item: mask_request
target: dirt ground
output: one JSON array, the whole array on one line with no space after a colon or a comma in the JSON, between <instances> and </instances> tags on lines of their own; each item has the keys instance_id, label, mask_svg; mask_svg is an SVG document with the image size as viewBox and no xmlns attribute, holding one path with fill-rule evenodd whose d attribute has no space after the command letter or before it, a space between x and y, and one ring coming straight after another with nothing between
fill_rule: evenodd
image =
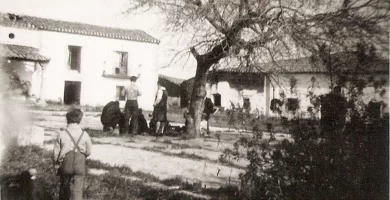
<instances>
[{"instance_id":1,"label":"dirt ground","mask_svg":"<svg viewBox=\"0 0 390 200\"><path fill-rule=\"evenodd\" d=\"M170 137L166 136L157 138L153 136L139 135L133 137L129 136L120 136L116 135L101 137L92 137L93 143L92 155L88 158L115 166L126 166L130 168L134 171L139 171L150 174L161 179L166 179L178 177L185 181L192 182L202 182L202 186L216 188L226 185L237 185L239 174L243 172L247 163L246 159L242 159L228 163L219 161L219 158L225 148L233 148L233 144L241 135L237 132L221 128L211 127L211 137L185 140L178 137ZM33 124L45 128L45 148L51 150L53 146L52 142L56 135L56 131L66 126L65 112L45 111L30 111L33 115ZM100 122L100 113L94 113L86 113L81 124L84 129L102 130L102 126ZM289 137L283 134L276 134L276 139L281 140ZM252 137L251 133L241 133L242 136ZM221 135L218 141L216 134ZM265 138L270 137L266 133Z\"/></svg>"}]
</instances>

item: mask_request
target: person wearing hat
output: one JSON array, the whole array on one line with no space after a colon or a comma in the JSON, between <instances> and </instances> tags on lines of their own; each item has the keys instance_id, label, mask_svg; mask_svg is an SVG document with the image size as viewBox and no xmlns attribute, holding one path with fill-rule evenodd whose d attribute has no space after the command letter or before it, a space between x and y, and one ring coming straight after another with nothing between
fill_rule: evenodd
<instances>
[{"instance_id":1,"label":"person wearing hat","mask_svg":"<svg viewBox=\"0 0 390 200\"><path fill-rule=\"evenodd\" d=\"M130 77L130 84L122 91L122 95L124 95L125 96L127 100L125 105L124 116L124 121L125 123L123 128L120 134L124 134L129 133L134 135L137 134L138 130L138 104L137 99L139 98L137 97L141 95L141 92L139 88L136 84L137 77L133 75L133 76ZM130 131L129 128L129 119L131 118L132 129Z\"/></svg>"}]
</instances>

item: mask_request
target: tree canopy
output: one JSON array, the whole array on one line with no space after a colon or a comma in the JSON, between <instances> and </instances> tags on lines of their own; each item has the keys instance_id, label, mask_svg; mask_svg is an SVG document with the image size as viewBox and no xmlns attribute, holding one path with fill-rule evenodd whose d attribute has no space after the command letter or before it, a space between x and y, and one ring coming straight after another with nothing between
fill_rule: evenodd
<instances>
[{"instance_id":1,"label":"tree canopy","mask_svg":"<svg viewBox=\"0 0 390 200\"><path fill-rule=\"evenodd\" d=\"M194 86L191 99L190 114L194 120L194 124L189 126L189 132L200 132L199 127L203 105L203 99L206 94L205 87L208 71L213 67L218 67L224 63L230 66L245 68L257 67L261 69L261 63L284 59L288 59L312 55L319 55L326 45L330 53L342 51L348 51L356 47L357 43L373 44L381 52L388 53L388 26L390 6L390 2L385 0L249 0L135 0L130 2L129 12L136 10L143 11L150 9L157 9L166 19L165 25L168 30L175 32L183 32L189 35L188 44L188 51L195 57L197 64L197 69L194 81Z\"/></svg>"},{"instance_id":2,"label":"tree canopy","mask_svg":"<svg viewBox=\"0 0 390 200\"><path fill-rule=\"evenodd\" d=\"M159 9L166 19L166 26L168 30L176 32L184 32L192 37L187 41L194 56L198 59L202 58L215 65L223 58L235 59L236 58L248 60L253 64L291 57L318 52L322 44L332 44L332 51L339 51L354 47L357 42L381 44L387 46L388 21L390 2L385 0L327 0L321 1L273 0L158 0L138 0L132 1L130 10L151 9Z\"/></svg>"}]
</instances>

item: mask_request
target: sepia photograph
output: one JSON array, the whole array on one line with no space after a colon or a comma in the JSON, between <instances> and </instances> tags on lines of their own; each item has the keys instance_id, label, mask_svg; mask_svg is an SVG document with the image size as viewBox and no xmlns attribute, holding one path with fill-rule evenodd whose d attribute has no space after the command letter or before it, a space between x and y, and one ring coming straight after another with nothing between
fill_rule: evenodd
<instances>
[{"instance_id":1,"label":"sepia photograph","mask_svg":"<svg viewBox=\"0 0 390 200\"><path fill-rule=\"evenodd\" d=\"M390 1L386 0L12 0L0 0L0 200L238 200L389 200L389 93Z\"/></svg>"}]
</instances>

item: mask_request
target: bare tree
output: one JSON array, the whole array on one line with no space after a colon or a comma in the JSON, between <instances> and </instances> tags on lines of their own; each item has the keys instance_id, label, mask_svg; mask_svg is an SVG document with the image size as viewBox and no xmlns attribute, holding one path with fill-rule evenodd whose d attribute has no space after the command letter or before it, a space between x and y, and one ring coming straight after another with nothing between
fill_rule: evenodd
<instances>
[{"instance_id":1,"label":"bare tree","mask_svg":"<svg viewBox=\"0 0 390 200\"><path fill-rule=\"evenodd\" d=\"M355 42L362 41L368 43L383 44L387 45L389 12L390 2L385 0L256 0L132 0L128 11L158 9L166 18L166 26L171 31L178 31L187 33L191 35L188 42L190 51L197 61L197 67L189 112L193 122L188 127L188 133L195 137L200 135L200 124L203 107L203 100L206 94L205 86L209 69L225 61L231 65L232 61L246 59L246 64L237 66L244 68L261 67L261 63L286 58L317 54L323 44L331 45L331 51L340 51L350 48Z\"/></svg>"}]
</instances>

